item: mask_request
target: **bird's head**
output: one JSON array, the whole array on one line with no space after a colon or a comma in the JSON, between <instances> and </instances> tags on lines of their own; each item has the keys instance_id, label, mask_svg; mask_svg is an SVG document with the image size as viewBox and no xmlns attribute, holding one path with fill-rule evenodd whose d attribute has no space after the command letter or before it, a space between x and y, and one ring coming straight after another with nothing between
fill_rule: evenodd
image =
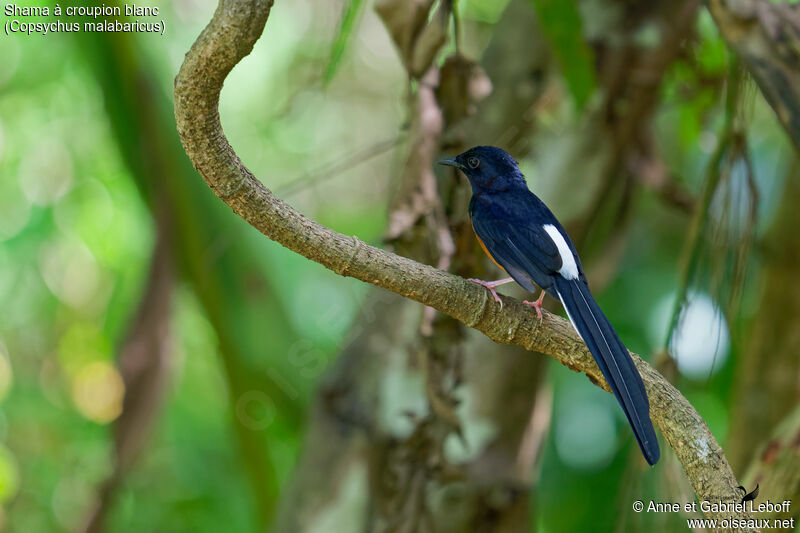
<instances>
[{"instance_id":1,"label":"bird's head","mask_svg":"<svg viewBox=\"0 0 800 533\"><path fill-rule=\"evenodd\" d=\"M451 159L443 159L437 163L458 168L468 177L474 193L485 192L499 192L521 187L526 188L525 180L514 158L502 149L490 146L478 146L468 150Z\"/></svg>"}]
</instances>

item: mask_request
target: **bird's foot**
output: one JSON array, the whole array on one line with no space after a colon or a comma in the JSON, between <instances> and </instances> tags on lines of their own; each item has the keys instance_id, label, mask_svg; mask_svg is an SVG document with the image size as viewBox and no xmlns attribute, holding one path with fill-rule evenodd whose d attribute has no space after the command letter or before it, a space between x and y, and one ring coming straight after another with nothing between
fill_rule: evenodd
<instances>
[{"instance_id":1,"label":"bird's foot","mask_svg":"<svg viewBox=\"0 0 800 533\"><path fill-rule=\"evenodd\" d=\"M540 321L543 319L542 309L542 305L545 294L545 290L542 290L538 299L532 302L527 300L523 301L524 305L533 307L535 310Z\"/></svg>"},{"instance_id":2,"label":"bird's foot","mask_svg":"<svg viewBox=\"0 0 800 533\"><path fill-rule=\"evenodd\" d=\"M499 303L501 308L503 307L503 303L501 299L497 293L495 289L498 286L514 280L511 277L489 282L474 278L470 278L467 280L474 283L484 287L490 291L495 301Z\"/></svg>"}]
</instances>

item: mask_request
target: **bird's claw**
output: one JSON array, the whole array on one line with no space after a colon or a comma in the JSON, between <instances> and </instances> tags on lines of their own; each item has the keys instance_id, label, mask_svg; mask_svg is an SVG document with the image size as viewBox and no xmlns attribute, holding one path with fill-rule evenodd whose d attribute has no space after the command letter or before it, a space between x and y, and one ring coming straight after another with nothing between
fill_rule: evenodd
<instances>
[{"instance_id":1,"label":"bird's claw","mask_svg":"<svg viewBox=\"0 0 800 533\"><path fill-rule=\"evenodd\" d=\"M522 302L524 305L533 307L535 310L540 321L543 319L543 315L541 310L542 306L541 302L537 301L535 301L531 302L526 300Z\"/></svg>"},{"instance_id":2,"label":"bird's claw","mask_svg":"<svg viewBox=\"0 0 800 533\"><path fill-rule=\"evenodd\" d=\"M545 294L543 290L538 299L532 302L527 300L523 301L524 305L533 307L537 314L539 321L542 321L543 317L542 311L543 299Z\"/></svg>"},{"instance_id":3,"label":"bird's claw","mask_svg":"<svg viewBox=\"0 0 800 533\"><path fill-rule=\"evenodd\" d=\"M484 287L490 291L495 301L499 303L501 310L503 306L502 298L500 298L495 289L495 285L491 282L484 281L476 278L470 278L467 280Z\"/></svg>"}]
</instances>

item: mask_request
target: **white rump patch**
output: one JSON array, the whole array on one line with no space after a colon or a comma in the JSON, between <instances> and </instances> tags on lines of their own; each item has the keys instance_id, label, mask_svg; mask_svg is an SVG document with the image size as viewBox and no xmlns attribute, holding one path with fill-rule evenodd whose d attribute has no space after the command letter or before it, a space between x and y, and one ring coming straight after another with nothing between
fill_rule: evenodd
<instances>
[{"instance_id":1,"label":"white rump patch","mask_svg":"<svg viewBox=\"0 0 800 533\"><path fill-rule=\"evenodd\" d=\"M579 278L577 265L574 257L565 239L554 225L547 224L542 227L546 231L557 247L562 260L562 266L558 272L566 279L570 280Z\"/></svg>"}]
</instances>

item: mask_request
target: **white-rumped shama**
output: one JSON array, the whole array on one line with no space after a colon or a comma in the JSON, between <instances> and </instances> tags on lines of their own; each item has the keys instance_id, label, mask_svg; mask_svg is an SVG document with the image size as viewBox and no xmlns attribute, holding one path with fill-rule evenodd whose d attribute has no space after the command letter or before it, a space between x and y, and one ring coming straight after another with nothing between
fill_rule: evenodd
<instances>
[{"instance_id":1,"label":"white-rumped shama","mask_svg":"<svg viewBox=\"0 0 800 533\"><path fill-rule=\"evenodd\" d=\"M640 375L627 349L591 294L575 246L562 226L547 206L529 190L516 161L506 151L490 146L479 146L439 163L458 168L468 177L473 192L469 207L469 213L476 236L487 255L512 277L494 282L474 281L488 288L497 301L502 304L494 289L498 285L514 280L528 291L535 292L537 284L544 291L537 301L524 303L534 306L541 318L541 302L544 292L561 301L577 333L583 339L627 417L646 460L651 466L659 460L660 449L649 414L649 401Z\"/></svg>"}]
</instances>

